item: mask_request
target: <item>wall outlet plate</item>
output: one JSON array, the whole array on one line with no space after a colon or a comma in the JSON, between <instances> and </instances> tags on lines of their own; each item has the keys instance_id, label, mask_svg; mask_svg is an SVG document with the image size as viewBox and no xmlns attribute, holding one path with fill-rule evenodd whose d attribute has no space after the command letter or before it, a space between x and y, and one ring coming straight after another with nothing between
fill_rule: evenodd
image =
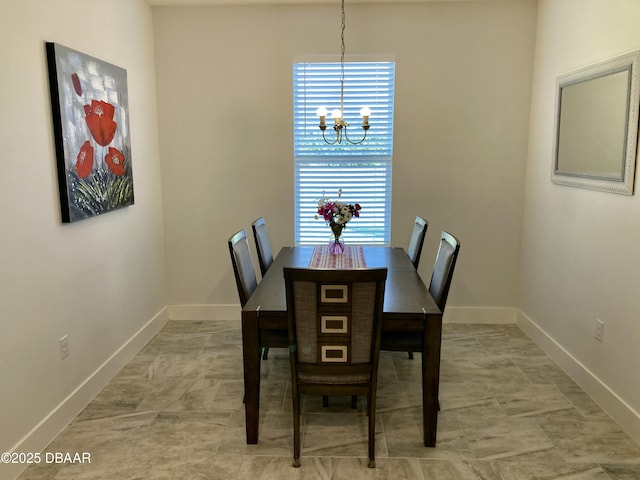
<instances>
[{"instance_id":1,"label":"wall outlet plate","mask_svg":"<svg viewBox=\"0 0 640 480\"><path fill-rule=\"evenodd\" d=\"M60 356L63 360L69 356L69 350L68 335L65 335L59 339L59 342Z\"/></svg>"},{"instance_id":2,"label":"wall outlet plate","mask_svg":"<svg viewBox=\"0 0 640 480\"><path fill-rule=\"evenodd\" d=\"M595 323L594 338L599 341L601 342L603 341L604 327L604 323L601 319L596 319Z\"/></svg>"}]
</instances>

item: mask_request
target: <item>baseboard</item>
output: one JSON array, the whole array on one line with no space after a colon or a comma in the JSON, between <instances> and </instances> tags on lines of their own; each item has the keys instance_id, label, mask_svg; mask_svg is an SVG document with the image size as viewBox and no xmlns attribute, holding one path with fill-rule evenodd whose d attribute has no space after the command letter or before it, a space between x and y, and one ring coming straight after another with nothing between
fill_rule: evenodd
<instances>
[{"instance_id":1,"label":"baseboard","mask_svg":"<svg viewBox=\"0 0 640 480\"><path fill-rule=\"evenodd\" d=\"M168 305L169 320L198 320L202 321L221 320L232 320L237 319L239 322L241 318L241 309L239 304L184 304L180 305Z\"/></svg>"},{"instance_id":2,"label":"baseboard","mask_svg":"<svg viewBox=\"0 0 640 480\"><path fill-rule=\"evenodd\" d=\"M530 318L518 310L516 323L524 333L528 336L561 368L606 412L637 442L640 443L640 414L636 411L621 398L608 386Z\"/></svg>"},{"instance_id":3,"label":"baseboard","mask_svg":"<svg viewBox=\"0 0 640 480\"><path fill-rule=\"evenodd\" d=\"M12 447L11 452L42 452L47 446L86 406L117 373L124 366L131 360L168 321L168 308L164 307L115 352L83 382L16 444ZM28 465L3 464L2 478L16 478Z\"/></svg>"},{"instance_id":4,"label":"baseboard","mask_svg":"<svg viewBox=\"0 0 640 480\"><path fill-rule=\"evenodd\" d=\"M443 323L486 324L510 324L516 322L516 312L515 308L509 307L461 307L447 306L443 318Z\"/></svg>"}]
</instances>

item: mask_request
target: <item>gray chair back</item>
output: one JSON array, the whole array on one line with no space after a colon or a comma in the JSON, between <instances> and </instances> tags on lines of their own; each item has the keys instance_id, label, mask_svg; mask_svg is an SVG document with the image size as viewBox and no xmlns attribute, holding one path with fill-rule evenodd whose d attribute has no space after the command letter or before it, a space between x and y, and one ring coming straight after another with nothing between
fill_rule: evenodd
<instances>
[{"instance_id":1,"label":"gray chair back","mask_svg":"<svg viewBox=\"0 0 640 480\"><path fill-rule=\"evenodd\" d=\"M417 269L419 265L422 249L428 226L428 221L419 216L416 216L410 241L407 250L408 255L415 268Z\"/></svg>"},{"instance_id":2,"label":"gray chair back","mask_svg":"<svg viewBox=\"0 0 640 480\"><path fill-rule=\"evenodd\" d=\"M255 272L247 239L246 230L243 229L229 238L228 243L241 306L244 306L251 295L257 286L257 281Z\"/></svg>"},{"instance_id":3,"label":"gray chair back","mask_svg":"<svg viewBox=\"0 0 640 480\"><path fill-rule=\"evenodd\" d=\"M273 255L267 232L265 220L262 216L252 223L252 229L255 242L259 265L262 277L264 276L273 261Z\"/></svg>"},{"instance_id":4,"label":"gray chair back","mask_svg":"<svg viewBox=\"0 0 640 480\"><path fill-rule=\"evenodd\" d=\"M446 231L442 231L441 237L436 259L435 261L429 288L430 293L443 313L445 308L460 247L458 239Z\"/></svg>"}]
</instances>

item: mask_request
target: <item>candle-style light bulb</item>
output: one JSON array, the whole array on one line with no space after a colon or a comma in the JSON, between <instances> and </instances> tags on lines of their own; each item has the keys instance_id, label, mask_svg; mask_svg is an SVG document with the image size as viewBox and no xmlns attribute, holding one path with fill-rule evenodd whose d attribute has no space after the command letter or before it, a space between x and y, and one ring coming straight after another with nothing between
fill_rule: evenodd
<instances>
[{"instance_id":1,"label":"candle-style light bulb","mask_svg":"<svg viewBox=\"0 0 640 480\"><path fill-rule=\"evenodd\" d=\"M363 120L363 122L362 126L365 127L369 127L368 119L371 114L371 110L367 107L363 107L360 111L360 114Z\"/></svg>"},{"instance_id":2,"label":"candle-style light bulb","mask_svg":"<svg viewBox=\"0 0 640 480\"><path fill-rule=\"evenodd\" d=\"M342 118L342 113L340 109L334 109L332 112L332 118L333 118L335 123L338 123Z\"/></svg>"},{"instance_id":3,"label":"candle-style light bulb","mask_svg":"<svg viewBox=\"0 0 640 480\"><path fill-rule=\"evenodd\" d=\"M317 116L319 117L320 123L320 128L323 129L323 127L327 127L326 126L325 118L326 119L327 112L326 108L322 107L319 107L316 112Z\"/></svg>"}]
</instances>

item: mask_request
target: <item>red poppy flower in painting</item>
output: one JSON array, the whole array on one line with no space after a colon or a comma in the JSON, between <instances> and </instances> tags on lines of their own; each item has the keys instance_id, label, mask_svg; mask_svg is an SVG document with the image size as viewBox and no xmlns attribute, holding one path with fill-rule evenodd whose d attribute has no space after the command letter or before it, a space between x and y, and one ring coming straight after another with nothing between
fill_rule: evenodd
<instances>
[{"instance_id":1,"label":"red poppy flower in painting","mask_svg":"<svg viewBox=\"0 0 640 480\"><path fill-rule=\"evenodd\" d=\"M85 105L84 108L86 116L86 122L92 135L96 142L102 146L108 145L113 140L117 128L117 124L113 119L115 109L113 105L103 101L92 100L91 105Z\"/></svg>"},{"instance_id":2,"label":"red poppy flower in painting","mask_svg":"<svg viewBox=\"0 0 640 480\"><path fill-rule=\"evenodd\" d=\"M91 172L93 168L94 156L94 149L91 145L89 141L85 141L80 150L77 156L75 167L77 174L80 178L86 178Z\"/></svg>"},{"instance_id":3,"label":"red poppy flower in painting","mask_svg":"<svg viewBox=\"0 0 640 480\"><path fill-rule=\"evenodd\" d=\"M118 176L125 175L125 159L123 154L119 150L109 146L108 153L105 157L105 162L112 173Z\"/></svg>"},{"instance_id":4,"label":"red poppy flower in painting","mask_svg":"<svg viewBox=\"0 0 640 480\"><path fill-rule=\"evenodd\" d=\"M73 87L77 95L80 96L82 95L82 88L79 77L76 73L75 73L71 75Z\"/></svg>"}]
</instances>

